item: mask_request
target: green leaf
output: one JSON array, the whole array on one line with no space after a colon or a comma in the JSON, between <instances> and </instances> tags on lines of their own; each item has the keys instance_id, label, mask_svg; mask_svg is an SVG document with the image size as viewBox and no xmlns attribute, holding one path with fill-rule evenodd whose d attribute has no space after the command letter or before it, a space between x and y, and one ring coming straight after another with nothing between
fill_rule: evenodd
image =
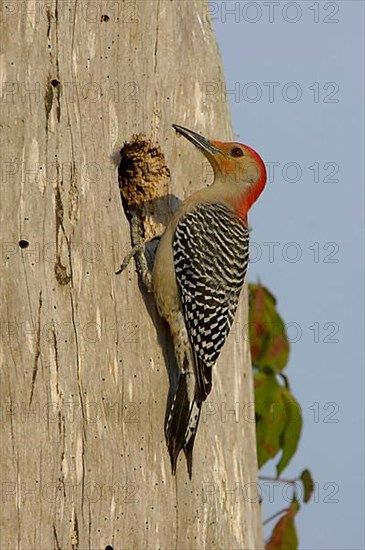
<instances>
[{"instance_id":1,"label":"green leaf","mask_svg":"<svg viewBox=\"0 0 365 550\"><path fill-rule=\"evenodd\" d=\"M254 374L255 396L256 428L258 463L260 469L267 461L275 456L281 448L280 444L282 433L285 427L285 419L282 413L283 408L282 389L278 383L274 374L258 373Z\"/></svg>"},{"instance_id":2,"label":"green leaf","mask_svg":"<svg viewBox=\"0 0 365 550\"><path fill-rule=\"evenodd\" d=\"M302 482L304 491L304 495L303 500L306 504L310 499L314 490L314 482L311 474L309 470L305 469L301 474L300 478L299 478Z\"/></svg>"},{"instance_id":3,"label":"green leaf","mask_svg":"<svg viewBox=\"0 0 365 550\"><path fill-rule=\"evenodd\" d=\"M287 388L282 387L281 389L284 409L284 415L286 419L285 426L283 430L280 442L280 445L283 451L282 455L279 462L276 467L278 477L288 464L295 452L297 448L300 437L302 426L302 420L301 409L299 405Z\"/></svg>"},{"instance_id":4,"label":"green leaf","mask_svg":"<svg viewBox=\"0 0 365 550\"><path fill-rule=\"evenodd\" d=\"M301 431L302 421L300 408L297 402L286 387L281 386L278 382L275 374L263 372L254 373L256 429L258 464L260 468L270 459L275 457L278 452L282 450L282 455L277 466L277 475L279 475L289 462L293 455L297 447Z\"/></svg>"},{"instance_id":5,"label":"green leaf","mask_svg":"<svg viewBox=\"0 0 365 550\"><path fill-rule=\"evenodd\" d=\"M279 372L286 366L289 355L289 343L286 335L284 323L276 309L276 299L267 289L259 284L249 284L249 332L251 353L253 364L262 370L266 367L270 367L274 372Z\"/></svg>"},{"instance_id":6,"label":"green leaf","mask_svg":"<svg viewBox=\"0 0 365 550\"><path fill-rule=\"evenodd\" d=\"M265 550L297 550L298 546L298 538L297 536L294 518L299 509L299 504L294 498L289 508L276 524L272 532L271 537L265 547Z\"/></svg>"}]
</instances>

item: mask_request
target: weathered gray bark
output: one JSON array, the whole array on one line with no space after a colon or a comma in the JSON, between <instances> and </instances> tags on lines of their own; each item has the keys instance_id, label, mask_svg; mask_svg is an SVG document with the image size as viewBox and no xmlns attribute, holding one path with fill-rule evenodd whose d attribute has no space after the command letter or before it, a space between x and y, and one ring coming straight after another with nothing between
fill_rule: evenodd
<instances>
[{"instance_id":1,"label":"weathered gray bark","mask_svg":"<svg viewBox=\"0 0 365 550\"><path fill-rule=\"evenodd\" d=\"M220 87L223 80L220 59L205 2L160 0L129 2L53 2L8 2L2 8L1 36L4 55L1 122L2 136L1 223L2 234L1 295L2 349L1 385L2 421L1 443L2 507L1 549L100 549L110 545L116 549L227 548L254 549L262 547L261 520L256 488L257 473L253 413L253 392L246 332L247 300L244 293L232 332L215 370L213 386L195 444L193 481L188 480L184 458L180 459L176 478L172 477L163 430L168 381L161 345L167 335L157 336L152 302L145 302L139 288L133 261L126 272L116 276L115 271L130 246L129 226L121 205L116 168L109 158L132 134L141 132L160 146L171 172L171 193L182 198L206 184L206 164L189 143L177 139L170 125L175 122L222 140L233 137L228 110ZM21 239L30 243L26 248L18 244Z\"/></svg>"}]
</instances>

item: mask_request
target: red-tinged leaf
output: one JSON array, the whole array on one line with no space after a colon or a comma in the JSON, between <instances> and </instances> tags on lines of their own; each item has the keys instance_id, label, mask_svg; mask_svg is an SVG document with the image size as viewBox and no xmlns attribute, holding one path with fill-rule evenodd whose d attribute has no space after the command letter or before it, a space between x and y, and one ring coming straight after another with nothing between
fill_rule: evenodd
<instances>
[{"instance_id":1,"label":"red-tinged leaf","mask_svg":"<svg viewBox=\"0 0 365 550\"><path fill-rule=\"evenodd\" d=\"M274 372L279 372L284 368L287 363L289 355L289 344L286 334L284 324L276 309L276 299L267 289L259 284L249 284L249 331L251 352L253 364L262 370L266 367L270 367Z\"/></svg>"},{"instance_id":2,"label":"red-tinged leaf","mask_svg":"<svg viewBox=\"0 0 365 550\"><path fill-rule=\"evenodd\" d=\"M281 386L281 392L284 410L283 411L286 419L284 428L281 435L280 446L283 451L279 462L276 467L277 471L277 476L279 476L284 469L289 463L297 448L300 437L302 426L302 418L301 409L299 405L287 388Z\"/></svg>"},{"instance_id":3,"label":"red-tinged leaf","mask_svg":"<svg viewBox=\"0 0 365 550\"><path fill-rule=\"evenodd\" d=\"M307 468L301 473L300 480L301 480L303 485L304 493L303 501L306 503L309 501L313 493L314 489L314 482L310 472Z\"/></svg>"},{"instance_id":4,"label":"red-tinged leaf","mask_svg":"<svg viewBox=\"0 0 365 550\"><path fill-rule=\"evenodd\" d=\"M265 550L297 550L298 546L298 539L294 519L296 514L299 509L299 505L296 500L293 500L289 509L280 519L275 526L272 532L271 537L265 547Z\"/></svg>"}]
</instances>

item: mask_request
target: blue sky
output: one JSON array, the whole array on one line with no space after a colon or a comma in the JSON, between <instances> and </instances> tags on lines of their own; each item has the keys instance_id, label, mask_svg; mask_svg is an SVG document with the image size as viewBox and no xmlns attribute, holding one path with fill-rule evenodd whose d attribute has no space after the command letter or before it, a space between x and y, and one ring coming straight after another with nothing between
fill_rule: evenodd
<instances>
[{"instance_id":1,"label":"blue sky","mask_svg":"<svg viewBox=\"0 0 365 550\"><path fill-rule=\"evenodd\" d=\"M364 5L363 1L317 2L212 2L210 8L222 56L234 130L238 141L254 147L271 167L271 178L264 193L252 210L250 221L255 257L250 266L249 281L260 280L277 297L279 310L285 322L292 324L288 334L293 341L287 372L292 390L302 407L304 426L299 449L282 477L295 478L305 467L311 470L317 484L316 501L303 506L297 518L300 548L304 550L364 549L363 515L364 511L364 294L364 106ZM274 495L270 504L264 492L264 518L286 506L282 488L273 489ZM274 463L268 465L262 473L274 475Z\"/></svg>"}]
</instances>

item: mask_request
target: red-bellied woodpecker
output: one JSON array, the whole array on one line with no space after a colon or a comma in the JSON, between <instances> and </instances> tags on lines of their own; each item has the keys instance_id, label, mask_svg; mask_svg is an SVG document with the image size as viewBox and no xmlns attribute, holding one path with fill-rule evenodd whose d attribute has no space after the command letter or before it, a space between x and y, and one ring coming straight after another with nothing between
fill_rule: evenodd
<instances>
[{"instance_id":1,"label":"red-bellied woodpecker","mask_svg":"<svg viewBox=\"0 0 365 550\"><path fill-rule=\"evenodd\" d=\"M233 321L247 268L249 248L249 234L247 226L247 213L262 191L266 182L266 171L264 163L258 154L246 145L208 140L199 134L174 124L175 130L191 142L207 157L214 171L214 180L211 186L195 193L185 200L175 214L162 237L157 250L152 276L153 290L159 313L168 322L172 336L179 373L179 378L165 426L165 434L174 474L178 456L182 448L186 456L189 478L192 474L192 454L202 403L211 391L212 381L212 367L216 363Z\"/></svg>"}]
</instances>

